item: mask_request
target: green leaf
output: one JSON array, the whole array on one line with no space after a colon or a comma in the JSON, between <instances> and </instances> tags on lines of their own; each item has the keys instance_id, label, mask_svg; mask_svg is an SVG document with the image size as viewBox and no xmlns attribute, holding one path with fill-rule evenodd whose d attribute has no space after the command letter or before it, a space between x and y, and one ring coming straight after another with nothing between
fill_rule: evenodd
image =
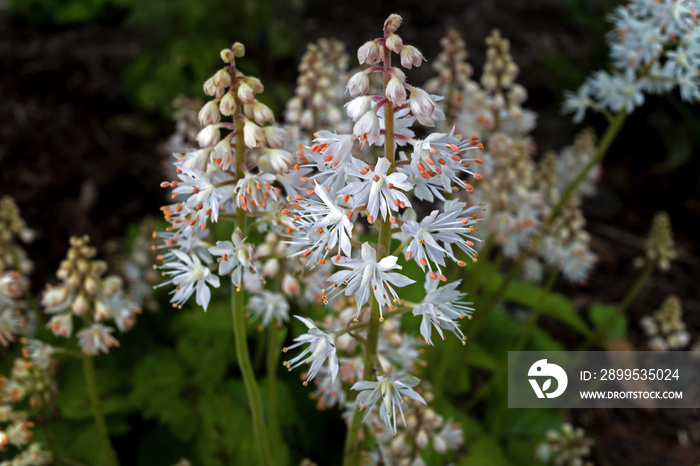
<instances>
[{"instance_id":1,"label":"green leaf","mask_svg":"<svg viewBox=\"0 0 700 466\"><path fill-rule=\"evenodd\" d=\"M591 307L589 313L590 318L598 332L610 339L621 338L626 335L627 327L627 318L616 309L618 308L603 305L595 301Z\"/></svg>"}]
</instances>

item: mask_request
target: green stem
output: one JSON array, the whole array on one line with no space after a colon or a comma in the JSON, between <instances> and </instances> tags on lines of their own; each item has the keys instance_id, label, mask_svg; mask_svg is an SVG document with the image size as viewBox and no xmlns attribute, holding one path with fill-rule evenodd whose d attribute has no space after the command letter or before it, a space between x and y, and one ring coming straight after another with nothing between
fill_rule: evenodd
<instances>
[{"instance_id":1,"label":"green stem","mask_svg":"<svg viewBox=\"0 0 700 466\"><path fill-rule=\"evenodd\" d=\"M483 309L476 313L472 323L467 333L468 341L479 329L493 309L498 301L504 294L511 282L517 275L525 262L535 251L539 242L547 232L549 226L559 215L566 204L593 167L601 162L609 147L620 130L627 116L626 110L622 109L615 117L608 127L602 138L594 156L574 180L569 185L553 209L545 222L541 226L531 242L531 246L522 253L516 262L510 269L507 275L497 290L490 297ZM466 348L468 352L469 343Z\"/></svg>"},{"instance_id":2,"label":"green stem","mask_svg":"<svg viewBox=\"0 0 700 466\"><path fill-rule=\"evenodd\" d=\"M105 421L99 397L95 373L92 356L87 355L83 355L82 359L83 363L83 367L87 388L91 403L95 423L102 445L107 457L107 461L110 466L119 466L118 458L111 444L108 430Z\"/></svg>"},{"instance_id":3,"label":"green stem","mask_svg":"<svg viewBox=\"0 0 700 466\"><path fill-rule=\"evenodd\" d=\"M267 366L269 417L268 425L271 450L274 454L278 441L281 437L281 432L279 423L277 389L277 371L281 354L280 343L286 335L286 328L279 328L273 324L270 324L268 332L268 343Z\"/></svg>"},{"instance_id":4,"label":"green stem","mask_svg":"<svg viewBox=\"0 0 700 466\"><path fill-rule=\"evenodd\" d=\"M233 330L235 338L236 350L239 367L241 371L248 395L253 424L253 428L259 455L259 460L261 465L272 465L270 454L269 445L264 424L262 409L261 400L253 369L247 344L245 324L243 292L238 291L232 286L232 300Z\"/></svg>"},{"instance_id":5,"label":"green stem","mask_svg":"<svg viewBox=\"0 0 700 466\"><path fill-rule=\"evenodd\" d=\"M587 350L591 346L605 336L610 327L613 323L616 317L622 315L644 287L649 279L654 269L654 263L649 261L633 286L627 293L618 307L615 313L610 314L598 329L590 334L586 341L581 347L581 351Z\"/></svg>"},{"instance_id":6,"label":"green stem","mask_svg":"<svg viewBox=\"0 0 700 466\"><path fill-rule=\"evenodd\" d=\"M380 317L380 305L376 299L372 299L368 329L364 347L364 361L363 380L369 380L374 376ZM344 461L344 466L360 465L361 446L359 441L359 432L362 425L363 413L356 407L346 439ZM385 106L385 140L384 154L391 165L386 174L392 173L395 169L394 134L394 112L393 103L387 99ZM383 258L389 251L391 240L391 223L384 219L380 219L378 244L377 245L377 260ZM384 69L384 95L391 76L390 66L391 62L391 51L385 46L383 59ZM376 370L381 371L381 365L376 364Z\"/></svg>"},{"instance_id":7,"label":"green stem","mask_svg":"<svg viewBox=\"0 0 700 466\"><path fill-rule=\"evenodd\" d=\"M259 455L259 464L268 466L272 464L267 433L264 422L261 399L251 361L247 343L245 324L245 314L244 293L232 285L232 295L231 299L233 323L233 330L235 341L238 364L242 374L249 400L254 433ZM242 168L245 162L245 147L242 118L240 105L237 105L233 117L236 130L236 178L241 179L243 175ZM246 231L246 212L239 207L236 212L236 220L235 224L245 237ZM232 76L235 76L235 64L232 60Z\"/></svg>"}]
</instances>

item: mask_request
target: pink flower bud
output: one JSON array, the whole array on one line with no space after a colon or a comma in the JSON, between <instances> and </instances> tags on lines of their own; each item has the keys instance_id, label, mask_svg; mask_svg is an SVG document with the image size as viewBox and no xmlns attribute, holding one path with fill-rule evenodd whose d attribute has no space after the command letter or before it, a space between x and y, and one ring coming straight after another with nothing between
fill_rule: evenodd
<instances>
[{"instance_id":1,"label":"pink flower bud","mask_svg":"<svg viewBox=\"0 0 700 466\"><path fill-rule=\"evenodd\" d=\"M391 14L386 20L383 28L389 32L394 33L401 26L402 22L402 17L397 14Z\"/></svg>"},{"instance_id":2,"label":"pink flower bud","mask_svg":"<svg viewBox=\"0 0 700 466\"><path fill-rule=\"evenodd\" d=\"M220 121L221 121L221 116L215 100L211 100L205 104L199 112L199 123L203 125L211 125Z\"/></svg>"},{"instance_id":3,"label":"pink flower bud","mask_svg":"<svg viewBox=\"0 0 700 466\"><path fill-rule=\"evenodd\" d=\"M442 110L433 100L427 92L417 87L412 87L410 95L410 106L411 110L418 120L421 125L433 127L435 122L445 118L444 112Z\"/></svg>"},{"instance_id":4,"label":"pink flower bud","mask_svg":"<svg viewBox=\"0 0 700 466\"><path fill-rule=\"evenodd\" d=\"M361 96L363 97L358 97L352 100L346 104L346 110L347 114L353 121L357 122L365 113L371 109L371 98L367 96Z\"/></svg>"},{"instance_id":5,"label":"pink flower bud","mask_svg":"<svg viewBox=\"0 0 700 466\"><path fill-rule=\"evenodd\" d=\"M369 91L369 79L368 75L364 71L360 71L352 76L349 80L347 84L347 90L351 96L364 95Z\"/></svg>"},{"instance_id":6,"label":"pink flower bud","mask_svg":"<svg viewBox=\"0 0 700 466\"><path fill-rule=\"evenodd\" d=\"M226 116L230 116L234 114L236 109L237 103L232 93L228 91L222 98L220 102L219 107L221 114Z\"/></svg>"},{"instance_id":7,"label":"pink flower bud","mask_svg":"<svg viewBox=\"0 0 700 466\"><path fill-rule=\"evenodd\" d=\"M208 78L203 85L204 93L210 96L214 96L218 94L219 89L214 83L213 77Z\"/></svg>"},{"instance_id":8,"label":"pink flower bud","mask_svg":"<svg viewBox=\"0 0 700 466\"><path fill-rule=\"evenodd\" d=\"M373 41L369 41L364 44L358 49L358 60L360 64L366 63L372 65L379 63L382 59L381 52L380 48L376 42Z\"/></svg>"},{"instance_id":9,"label":"pink flower bud","mask_svg":"<svg viewBox=\"0 0 700 466\"><path fill-rule=\"evenodd\" d=\"M403 46L402 39L396 34L392 33L386 40L386 47L392 51L396 53L400 53Z\"/></svg>"},{"instance_id":10,"label":"pink flower bud","mask_svg":"<svg viewBox=\"0 0 700 466\"><path fill-rule=\"evenodd\" d=\"M426 447L428 443L428 436L425 430L424 429L420 429L416 436L415 440L416 442L416 446L421 449Z\"/></svg>"},{"instance_id":11,"label":"pink flower bud","mask_svg":"<svg viewBox=\"0 0 700 466\"><path fill-rule=\"evenodd\" d=\"M406 92L403 81L396 76L393 76L389 81L386 90L386 95L387 99L394 103L395 105L400 106L406 101Z\"/></svg>"},{"instance_id":12,"label":"pink flower bud","mask_svg":"<svg viewBox=\"0 0 700 466\"><path fill-rule=\"evenodd\" d=\"M88 301L82 293L77 298L72 304L71 308L74 314L79 315L84 315L88 311L90 306Z\"/></svg>"},{"instance_id":13,"label":"pink flower bud","mask_svg":"<svg viewBox=\"0 0 700 466\"><path fill-rule=\"evenodd\" d=\"M405 45L401 50L400 54L401 60L401 65L405 68L410 69L414 66L419 68L424 58L418 49L414 47L409 45Z\"/></svg>"},{"instance_id":14,"label":"pink flower bud","mask_svg":"<svg viewBox=\"0 0 700 466\"><path fill-rule=\"evenodd\" d=\"M275 126L268 126L263 129L264 137L269 147L274 148L282 148L287 140L290 138L289 133L285 131L285 130Z\"/></svg>"}]
</instances>

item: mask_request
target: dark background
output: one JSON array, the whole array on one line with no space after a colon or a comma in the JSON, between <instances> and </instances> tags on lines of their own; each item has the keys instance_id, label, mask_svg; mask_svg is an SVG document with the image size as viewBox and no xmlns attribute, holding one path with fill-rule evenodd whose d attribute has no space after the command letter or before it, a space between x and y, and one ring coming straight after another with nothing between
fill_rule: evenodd
<instances>
[{"instance_id":1,"label":"dark background","mask_svg":"<svg viewBox=\"0 0 700 466\"><path fill-rule=\"evenodd\" d=\"M105 255L121 250L126 228L147 216L157 216L166 194L158 187L167 155L162 147L174 128L171 103L178 94L201 97L201 83L219 67L218 50L238 40L246 44L245 72L259 76L267 88L264 97L278 116L294 90L297 63L307 44L321 37L335 37L345 43L355 65L355 51L363 42L378 36L387 14L397 12L405 19L399 32L405 43L419 47L428 60L427 65L408 73L410 81L419 84L432 76L431 61L439 52L439 41L448 26L455 27L465 38L477 79L484 60L484 39L494 27L511 40L513 56L521 71L518 81L529 90L526 106L540 114L534 136L541 153L568 145L581 127L591 124L600 136L606 125L602 117L590 116L578 127L559 113L564 89L575 90L591 71L606 66L605 17L619 1L532 0L363 2L282 1L170 0L0 0L0 194L14 196L28 225L39 234L28 250L35 263L34 286L50 281L71 235L89 233ZM607 155L598 194L584 205L599 262L589 282L579 287L560 286L581 307L595 300L618 302L637 276L632 261L643 253L643 244L654 212L665 209L671 216L679 259L668 274L656 275L628 312L638 339L644 339L634 323L655 310L667 294L676 293L684 300L685 319L695 338L700 328L700 306L697 289L700 269L698 225L700 221L700 110L675 96L649 97L644 107L633 113ZM636 452L654 464L655 454L674 456L676 424L652 414L622 411L588 413L590 425L604 445L611 443L611 464L625 464L625 445L638 445ZM678 413L681 425L700 431L696 413Z\"/></svg>"}]
</instances>

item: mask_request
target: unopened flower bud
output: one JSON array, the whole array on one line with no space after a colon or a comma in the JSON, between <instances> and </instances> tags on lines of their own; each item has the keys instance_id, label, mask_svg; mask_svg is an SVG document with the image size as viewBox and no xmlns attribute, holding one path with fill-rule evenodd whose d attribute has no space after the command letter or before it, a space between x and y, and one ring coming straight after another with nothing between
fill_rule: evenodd
<instances>
[{"instance_id":1,"label":"unopened flower bud","mask_svg":"<svg viewBox=\"0 0 700 466\"><path fill-rule=\"evenodd\" d=\"M265 139L264 133L259 126L247 119L244 125L244 137L245 145L250 148L254 148L258 146L258 141L264 141Z\"/></svg>"},{"instance_id":2,"label":"unopened flower bud","mask_svg":"<svg viewBox=\"0 0 700 466\"><path fill-rule=\"evenodd\" d=\"M236 99L231 92L227 92L222 98L219 104L220 113L226 116L230 116L233 115L236 109L237 105Z\"/></svg>"},{"instance_id":3,"label":"unopened flower bud","mask_svg":"<svg viewBox=\"0 0 700 466\"><path fill-rule=\"evenodd\" d=\"M386 47L392 51L396 53L400 53L403 46L403 42L401 38L396 34L391 34L386 40Z\"/></svg>"},{"instance_id":4,"label":"unopened flower bud","mask_svg":"<svg viewBox=\"0 0 700 466\"><path fill-rule=\"evenodd\" d=\"M263 103L258 102L254 104L253 111L253 117L257 124L262 125L274 121L274 115L271 109Z\"/></svg>"},{"instance_id":5,"label":"unopened flower bud","mask_svg":"<svg viewBox=\"0 0 700 466\"><path fill-rule=\"evenodd\" d=\"M103 280L103 290L106 295L110 296L116 293L122 289L123 283L122 279L118 276L114 275L110 275Z\"/></svg>"},{"instance_id":6,"label":"unopened flower bud","mask_svg":"<svg viewBox=\"0 0 700 466\"><path fill-rule=\"evenodd\" d=\"M393 76L389 81L387 85L386 91L386 95L387 99L394 103L395 105L400 106L406 101L406 92L403 81L396 76Z\"/></svg>"},{"instance_id":7,"label":"unopened flower bud","mask_svg":"<svg viewBox=\"0 0 700 466\"><path fill-rule=\"evenodd\" d=\"M373 65L378 63L382 60L380 48L376 42L372 41L369 41L364 44L358 49L358 60L360 65L366 63L370 65Z\"/></svg>"},{"instance_id":8,"label":"unopened flower bud","mask_svg":"<svg viewBox=\"0 0 700 466\"><path fill-rule=\"evenodd\" d=\"M235 57L238 58L242 58L245 54L245 47L242 43L238 42L237 41L234 45L233 43L232 51Z\"/></svg>"},{"instance_id":9,"label":"unopened flower bud","mask_svg":"<svg viewBox=\"0 0 700 466\"><path fill-rule=\"evenodd\" d=\"M224 63L230 63L233 58L233 52L232 50L227 48L220 51L220 57Z\"/></svg>"},{"instance_id":10,"label":"unopened flower bud","mask_svg":"<svg viewBox=\"0 0 700 466\"><path fill-rule=\"evenodd\" d=\"M298 282L292 275L286 274L283 279L282 286L283 291L288 295L296 295L300 290Z\"/></svg>"},{"instance_id":11,"label":"unopened flower bud","mask_svg":"<svg viewBox=\"0 0 700 466\"><path fill-rule=\"evenodd\" d=\"M230 167L233 162L234 157L232 148L229 139L224 139L214 146L214 159L221 159L220 166L224 169Z\"/></svg>"},{"instance_id":12,"label":"unopened flower bud","mask_svg":"<svg viewBox=\"0 0 700 466\"><path fill-rule=\"evenodd\" d=\"M439 435L436 435L433 439L433 447L438 454L443 454L447 452L448 447L447 443L443 437Z\"/></svg>"},{"instance_id":13,"label":"unopened flower bud","mask_svg":"<svg viewBox=\"0 0 700 466\"><path fill-rule=\"evenodd\" d=\"M279 261L276 259L268 259L263 265L262 272L264 276L271 277L275 276L279 270Z\"/></svg>"},{"instance_id":14,"label":"unopened flower bud","mask_svg":"<svg viewBox=\"0 0 700 466\"><path fill-rule=\"evenodd\" d=\"M361 138L365 137L369 144L374 144L380 135L380 127L378 118L375 111L370 111L365 113L353 127L353 132L355 136Z\"/></svg>"},{"instance_id":15,"label":"unopened flower bud","mask_svg":"<svg viewBox=\"0 0 700 466\"><path fill-rule=\"evenodd\" d=\"M229 74L225 69L220 69L213 77L213 81L216 86L221 88L230 86L231 82L231 78Z\"/></svg>"},{"instance_id":16,"label":"unopened flower bud","mask_svg":"<svg viewBox=\"0 0 700 466\"><path fill-rule=\"evenodd\" d=\"M420 429L417 434L415 440L416 441L416 445L421 449L426 447L429 439L427 434L424 429Z\"/></svg>"},{"instance_id":17,"label":"unopened flower bud","mask_svg":"<svg viewBox=\"0 0 700 466\"><path fill-rule=\"evenodd\" d=\"M366 72L360 71L351 77L347 84L347 90L351 96L365 95L369 90L369 77Z\"/></svg>"},{"instance_id":18,"label":"unopened flower bud","mask_svg":"<svg viewBox=\"0 0 700 466\"><path fill-rule=\"evenodd\" d=\"M95 302L95 321L102 321L111 317L112 313L111 309L107 304L100 300Z\"/></svg>"},{"instance_id":19,"label":"unopened flower bud","mask_svg":"<svg viewBox=\"0 0 700 466\"><path fill-rule=\"evenodd\" d=\"M253 89L247 82L243 81L239 85L237 93L239 99L242 103L247 104L254 102L255 94Z\"/></svg>"},{"instance_id":20,"label":"unopened flower bud","mask_svg":"<svg viewBox=\"0 0 700 466\"><path fill-rule=\"evenodd\" d=\"M409 45L405 45L401 50L400 55L401 61L401 65L405 68L410 69L414 66L416 67L420 67L424 58L423 56L417 48Z\"/></svg>"},{"instance_id":21,"label":"unopened flower bud","mask_svg":"<svg viewBox=\"0 0 700 466\"><path fill-rule=\"evenodd\" d=\"M220 122L220 115L216 100L213 100L208 102L203 106L198 115L199 121L203 126L208 125L214 124Z\"/></svg>"},{"instance_id":22,"label":"unopened flower bud","mask_svg":"<svg viewBox=\"0 0 700 466\"><path fill-rule=\"evenodd\" d=\"M203 86L204 91L206 95L212 96L216 96L219 91L219 89L214 83L213 77L210 77L210 78L206 80Z\"/></svg>"},{"instance_id":23,"label":"unopened flower bud","mask_svg":"<svg viewBox=\"0 0 700 466\"><path fill-rule=\"evenodd\" d=\"M77 287L79 286L81 282L81 278L79 274L77 272L73 272L70 276L67 281L67 285L70 287Z\"/></svg>"},{"instance_id":24,"label":"unopened flower bud","mask_svg":"<svg viewBox=\"0 0 700 466\"><path fill-rule=\"evenodd\" d=\"M287 140L289 139L289 134L284 129L274 126L267 126L262 129L264 134L263 138L267 143L269 147L274 148L282 148Z\"/></svg>"},{"instance_id":25,"label":"unopened flower bud","mask_svg":"<svg viewBox=\"0 0 700 466\"><path fill-rule=\"evenodd\" d=\"M96 294L99 289L99 285L92 276L88 276L85 280L83 287L84 287L85 291L92 295Z\"/></svg>"},{"instance_id":26,"label":"unopened flower bud","mask_svg":"<svg viewBox=\"0 0 700 466\"><path fill-rule=\"evenodd\" d=\"M71 308L74 314L79 315L84 315L89 309L89 303L85 296L81 293L72 304Z\"/></svg>"},{"instance_id":27,"label":"unopened flower bud","mask_svg":"<svg viewBox=\"0 0 700 466\"><path fill-rule=\"evenodd\" d=\"M367 96L362 96L356 98L352 100L346 104L346 110L347 114L353 121L357 122L365 113L371 109L371 97Z\"/></svg>"},{"instance_id":28,"label":"unopened flower bud","mask_svg":"<svg viewBox=\"0 0 700 466\"><path fill-rule=\"evenodd\" d=\"M196 137L196 141L201 148L209 147L215 144L219 141L220 137L220 131L217 125L209 125L200 130Z\"/></svg>"},{"instance_id":29,"label":"unopened flower bud","mask_svg":"<svg viewBox=\"0 0 700 466\"><path fill-rule=\"evenodd\" d=\"M402 17L397 14L391 14L386 20L384 25L384 29L392 33L396 32L402 23Z\"/></svg>"}]
</instances>

